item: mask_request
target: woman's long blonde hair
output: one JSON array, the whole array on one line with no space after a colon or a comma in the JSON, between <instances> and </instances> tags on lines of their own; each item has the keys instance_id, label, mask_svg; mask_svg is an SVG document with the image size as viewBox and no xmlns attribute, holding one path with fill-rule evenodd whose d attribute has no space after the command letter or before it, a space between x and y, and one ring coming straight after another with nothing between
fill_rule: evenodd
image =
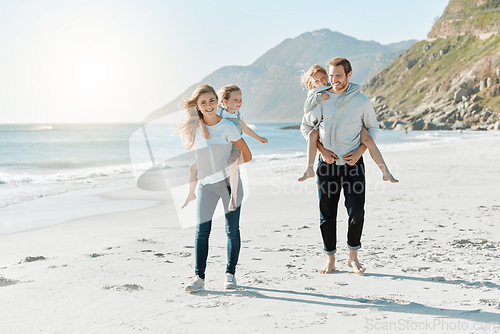
<instances>
[{"instance_id":1,"label":"woman's long blonde hair","mask_svg":"<svg viewBox=\"0 0 500 334\"><path fill-rule=\"evenodd\" d=\"M194 142L196 130L200 125L200 121L203 119L203 115L198 109L197 105L198 99L202 94L207 93L213 93L217 99L217 93L212 86L206 84L200 86L196 88L192 95L190 99L184 101L184 109L187 114L186 120L179 125L179 133L183 139L183 144L187 150L192 149Z\"/></svg>"},{"instance_id":2,"label":"woman's long blonde hair","mask_svg":"<svg viewBox=\"0 0 500 334\"><path fill-rule=\"evenodd\" d=\"M317 64L316 64L309 68L308 71L303 73L301 77L301 81L304 86L309 90L314 88L312 84L312 76L313 76L319 72L323 73L328 76L326 69L321 66Z\"/></svg>"}]
</instances>

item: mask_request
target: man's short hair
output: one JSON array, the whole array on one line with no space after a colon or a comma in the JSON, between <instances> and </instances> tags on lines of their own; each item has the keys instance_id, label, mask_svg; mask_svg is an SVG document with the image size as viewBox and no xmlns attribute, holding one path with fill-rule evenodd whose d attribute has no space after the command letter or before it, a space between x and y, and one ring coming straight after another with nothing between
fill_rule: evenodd
<instances>
[{"instance_id":1,"label":"man's short hair","mask_svg":"<svg viewBox=\"0 0 500 334\"><path fill-rule=\"evenodd\" d=\"M328 63L329 66L343 66L344 70L346 75L351 72L352 72L352 68L350 62L345 58L341 57L337 57L335 58L330 60Z\"/></svg>"}]
</instances>

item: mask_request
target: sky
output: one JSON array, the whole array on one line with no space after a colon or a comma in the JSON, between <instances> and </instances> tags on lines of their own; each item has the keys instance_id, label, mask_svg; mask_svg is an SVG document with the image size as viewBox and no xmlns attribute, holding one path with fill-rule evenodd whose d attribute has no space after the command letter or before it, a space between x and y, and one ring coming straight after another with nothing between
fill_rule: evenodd
<instances>
[{"instance_id":1,"label":"sky","mask_svg":"<svg viewBox=\"0 0 500 334\"><path fill-rule=\"evenodd\" d=\"M152 112L173 100L188 87L222 66L237 65L247 66L269 50L288 38L294 38L306 32L327 28L362 40L370 40L385 44L413 39L420 40L425 39L433 24L434 19L442 14L449 0L374 0L325 1L323 5L313 5L307 0L211 0L43 0L0 0L0 123L56 123L139 122Z\"/></svg>"}]
</instances>

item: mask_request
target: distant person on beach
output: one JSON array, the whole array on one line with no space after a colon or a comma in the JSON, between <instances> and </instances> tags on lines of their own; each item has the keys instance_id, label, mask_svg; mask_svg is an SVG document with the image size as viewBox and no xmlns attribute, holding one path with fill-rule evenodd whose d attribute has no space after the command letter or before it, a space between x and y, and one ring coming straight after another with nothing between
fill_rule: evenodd
<instances>
[{"instance_id":1,"label":"distant person on beach","mask_svg":"<svg viewBox=\"0 0 500 334\"><path fill-rule=\"evenodd\" d=\"M329 96L326 91L332 88L329 84L327 71L321 66L316 64L303 74L302 78L302 82L309 91L304 106L304 113L307 114L317 106L322 101L328 100ZM321 153L324 161L328 163L333 163L333 158L332 153L325 149L320 140L318 126L316 125L314 129L310 131L308 135L307 162L306 170L298 180L302 182L307 179L315 176L313 167L317 150ZM360 140L368 149L372 158L383 173L383 180L395 183L399 182L390 172L376 144L365 127L363 126L360 133ZM350 83L348 89L338 98L337 106L339 109L350 100L359 94L360 88L358 84Z\"/></svg>"},{"instance_id":2,"label":"distant person on beach","mask_svg":"<svg viewBox=\"0 0 500 334\"><path fill-rule=\"evenodd\" d=\"M268 143L267 139L258 135L244 121L240 111L242 104L242 93L240 88L235 85L226 85L217 92L220 103L216 113L220 116L233 122L238 129L241 136L243 132L262 143ZM242 157L237 148L233 146L233 151L230 159L232 163L229 165L230 175L230 181L232 193L228 209L231 211L236 209L236 195L238 187L238 166L241 162ZM197 183L197 166L196 163L191 166L190 173L190 182L188 195L182 207L183 208L196 198L195 192ZM201 118L200 125L203 137L207 139L210 138L205 124Z\"/></svg>"},{"instance_id":3,"label":"distant person on beach","mask_svg":"<svg viewBox=\"0 0 500 334\"><path fill-rule=\"evenodd\" d=\"M197 165L197 178L199 182L197 201L197 222L195 242L195 278L184 288L188 292L197 292L204 289L205 277L205 272L209 248L209 237L212 225L212 218L218 202L222 200L225 211L225 229L227 236L227 254L228 258L224 283L224 288L229 289L236 286L235 272L241 245L239 225L240 212L243 195L240 177L236 200L236 209L232 211L228 210L230 199L232 192L228 175L229 161L233 145L238 149L241 155L240 162L245 163L252 159L251 153L235 124L217 114L218 97L215 91L210 85L202 85L195 90L189 100L185 101L184 107L189 117L180 127L180 132L186 148L195 150ZM200 123L201 118L208 132L209 139L203 138Z\"/></svg>"},{"instance_id":4,"label":"distant person on beach","mask_svg":"<svg viewBox=\"0 0 500 334\"><path fill-rule=\"evenodd\" d=\"M325 151L320 156L316 173L319 197L320 217L320 228L327 260L325 267L317 271L324 274L329 273L335 270L335 255L337 247L336 225L337 211L341 192L343 188L348 217L347 245L350 250L348 265L356 273L363 273L365 269L358 260L358 251L361 247L361 238L364 221L365 187L365 169L362 156L367 147L361 143L360 133L363 127L367 128L371 138L375 139L378 128L378 124L374 110L368 98L360 93L353 97L342 101L342 97L350 88L349 80L352 74L351 62L344 58L336 58L329 61L329 67L328 74L332 87L325 92L328 96L327 100L322 99L314 109L304 114L301 126L301 131L306 140L311 131L318 128L320 139Z\"/></svg>"}]
</instances>

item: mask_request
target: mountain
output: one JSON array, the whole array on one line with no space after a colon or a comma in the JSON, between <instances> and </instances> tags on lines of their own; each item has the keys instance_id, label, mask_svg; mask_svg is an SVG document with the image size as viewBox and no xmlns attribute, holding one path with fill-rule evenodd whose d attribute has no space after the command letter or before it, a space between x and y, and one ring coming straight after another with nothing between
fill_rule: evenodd
<instances>
[{"instance_id":1,"label":"mountain","mask_svg":"<svg viewBox=\"0 0 500 334\"><path fill-rule=\"evenodd\" d=\"M427 39L416 43L398 57L386 68L370 80L363 88L362 92L373 99L378 118L388 129L397 126L401 129L464 129L471 128L477 130L499 128L500 117L500 0L450 0L442 15L435 23L428 35Z\"/></svg>"},{"instance_id":2,"label":"mountain","mask_svg":"<svg viewBox=\"0 0 500 334\"><path fill-rule=\"evenodd\" d=\"M350 60L353 67L353 75L351 81L362 84L367 82L370 78L381 70L406 49L416 41L406 41L394 44L384 45L371 41L363 41L326 29L305 33L293 39L287 39L264 54L249 66L228 66L220 68L190 87L180 96L152 114L157 116L178 110L183 97L189 97L195 88L201 84L208 83L216 89L228 84L236 84L242 89L244 103L242 109L247 121L300 121L302 117L302 110L306 92L299 81L302 71L317 63L324 65L331 58L342 56Z\"/></svg>"},{"instance_id":3,"label":"mountain","mask_svg":"<svg viewBox=\"0 0 500 334\"><path fill-rule=\"evenodd\" d=\"M492 0L488 1L484 0L473 1L469 0L455 0L449 2L442 15L432 28L428 35L429 38L445 38L449 36L462 35L475 35L484 39L500 31L499 0Z\"/></svg>"}]
</instances>

